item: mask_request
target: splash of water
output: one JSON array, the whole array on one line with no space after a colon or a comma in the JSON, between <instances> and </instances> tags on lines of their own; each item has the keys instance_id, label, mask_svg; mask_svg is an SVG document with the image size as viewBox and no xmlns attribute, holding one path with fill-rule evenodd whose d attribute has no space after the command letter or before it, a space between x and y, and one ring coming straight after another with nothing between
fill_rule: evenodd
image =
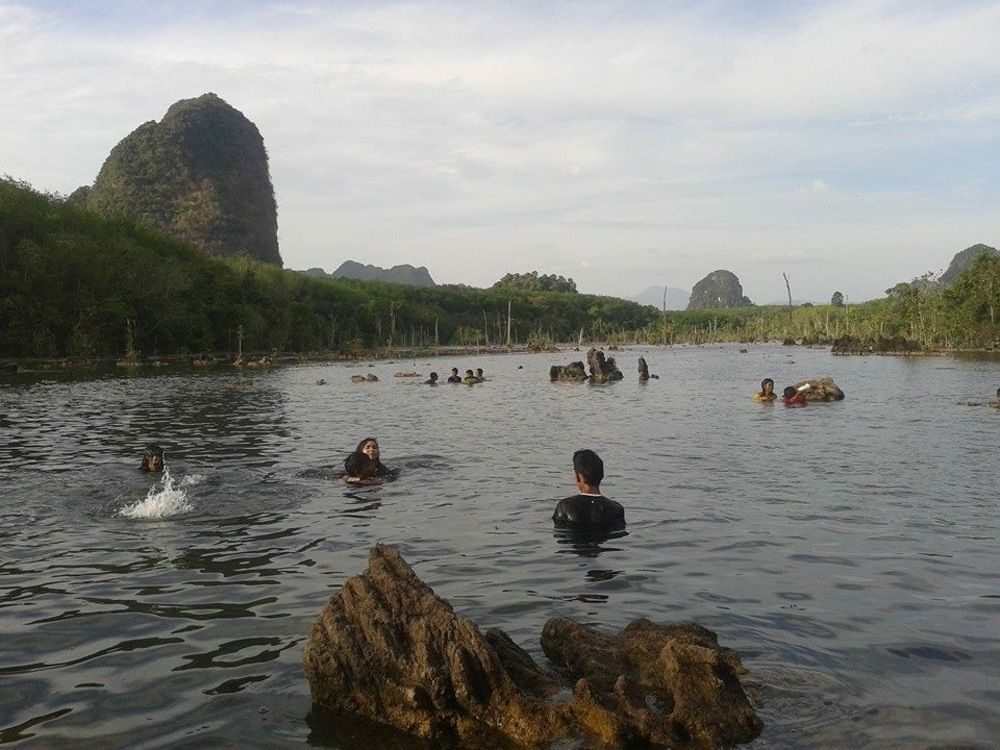
<instances>
[{"instance_id":1,"label":"splash of water","mask_svg":"<svg viewBox=\"0 0 1000 750\"><path fill-rule=\"evenodd\" d=\"M176 483L169 473L168 469L164 468L162 480L151 487L145 498L122 508L118 513L119 516L135 519L160 519L189 512L194 509L187 497L187 489L200 481L202 477L197 475L184 477Z\"/></svg>"}]
</instances>

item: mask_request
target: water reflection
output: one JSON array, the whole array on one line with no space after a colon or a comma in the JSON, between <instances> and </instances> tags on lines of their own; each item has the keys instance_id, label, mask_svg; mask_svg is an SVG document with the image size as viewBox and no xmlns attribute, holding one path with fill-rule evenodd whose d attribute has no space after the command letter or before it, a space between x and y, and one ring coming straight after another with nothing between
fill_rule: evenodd
<instances>
[{"instance_id":1,"label":"water reflection","mask_svg":"<svg viewBox=\"0 0 1000 750\"><path fill-rule=\"evenodd\" d=\"M629 535L625 527L622 525L617 527L607 527L599 529L584 529L556 528L553 533L556 542L561 548L557 548L557 553L570 553L585 557L596 558L605 552L622 551L623 547L605 546L606 542L623 538Z\"/></svg>"}]
</instances>

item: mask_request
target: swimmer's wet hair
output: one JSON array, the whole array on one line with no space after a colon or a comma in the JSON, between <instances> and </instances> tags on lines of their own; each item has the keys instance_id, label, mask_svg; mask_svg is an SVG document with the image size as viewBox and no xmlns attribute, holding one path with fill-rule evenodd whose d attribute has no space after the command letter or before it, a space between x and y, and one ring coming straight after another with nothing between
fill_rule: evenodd
<instances>
[{"instance_id":1,"label":"swimmer's wet hair","mask_svg":"<svg viewBox=\"0 0 1000 750\"><path fill-rule=\"evenodd\" d=\"M588 484L596 486L600 484L604 477L604 467L602 459L593 451L589 449L577 450L573 455L573 461L574 471Z\"/></svg>"}]
</instances>

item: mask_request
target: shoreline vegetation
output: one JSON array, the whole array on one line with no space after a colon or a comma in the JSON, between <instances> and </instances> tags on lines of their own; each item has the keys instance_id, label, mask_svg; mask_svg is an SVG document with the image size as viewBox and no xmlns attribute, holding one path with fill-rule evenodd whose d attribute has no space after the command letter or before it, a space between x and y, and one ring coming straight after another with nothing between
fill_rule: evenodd
<instances>
[{"instance_id":1,"label":"shoreline vegetation","mask_svg":"<svg viewBox=\"0 0 1000 750\"><path fill-rule=\"evenodd\" d=\"M809 346L829 346L838 354L918 354L1000 352L1000 257L983 252L947 287L926 277L890 288L884 298L846 306L835 294L829 305L767 306L670 311L613 297L525 288L501 283L485 289L456 285L425 287L310 276L243 257L214 257L121 217L108 219L10 178L0 179L0 374L29 369L110 368L128 369L189 364L195 369L234 364L249 368L306 361L360 361L469 354L661 345L785 342Z\"/></svg>"}]
</instances>

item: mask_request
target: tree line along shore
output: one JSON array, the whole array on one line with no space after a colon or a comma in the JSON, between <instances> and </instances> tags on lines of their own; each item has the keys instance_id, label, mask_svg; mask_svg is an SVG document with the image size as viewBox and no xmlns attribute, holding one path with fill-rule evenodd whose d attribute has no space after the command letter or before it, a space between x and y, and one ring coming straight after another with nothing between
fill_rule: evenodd
<instances>
[{"instance_id":1,"label":"tree line along shore","mask_svg":"<svg viewBox=\"0 0 1000 750\"><path fill-rule=\"evenodd\" d=\"M500 284L488 289L451 285L422 287L310 276L243 257L215 257L123 218L106 218L6 177L0 181L0 360L16 361L216 364L408 356L400 352L434 353L552 349L561 341L584 345L688 344L779 341L813 344L849 343L843 350L854 354L875 351L1000 350L1000 256L980 254L947 288L919 281L895 285L882 299L851 305L752 306L711 310L667 311L618 298L563 291L538 291Z\"/></svg>"}]
</instances>

